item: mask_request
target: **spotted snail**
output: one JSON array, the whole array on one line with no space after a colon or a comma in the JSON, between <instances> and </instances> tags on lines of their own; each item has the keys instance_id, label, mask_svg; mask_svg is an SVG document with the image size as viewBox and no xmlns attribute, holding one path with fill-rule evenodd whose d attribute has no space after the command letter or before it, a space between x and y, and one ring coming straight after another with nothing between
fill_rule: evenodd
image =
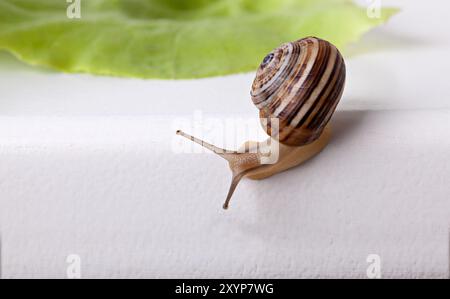
<instances>
[{"instance_id":1,"label":"spotted snail","mask_svg":"<svg viewBox=\"0 0 450 299\"><path fill-rule=\"evenodd\" d=\"M327 41L314 37L308 37L296 41L284 44L274 50L264 58L257 72L251 91L251 97L253 102L259 110L260 118L264 128L270 137L267 141L261 142L248 141L237 151L230 151L222 149L180 131L176 133L187 138L214 152L228 161L232 174L232 182L223 208L227 210L232 195L243 176L252 179L263 179L293 167L309 159L321 151L326 145L330 137L330 127L328 123L336 108L344 90L346 73L344 60L337 48ZM267 153L277 148L277 162L267 162Z\"/></svg>"}]
</instances>

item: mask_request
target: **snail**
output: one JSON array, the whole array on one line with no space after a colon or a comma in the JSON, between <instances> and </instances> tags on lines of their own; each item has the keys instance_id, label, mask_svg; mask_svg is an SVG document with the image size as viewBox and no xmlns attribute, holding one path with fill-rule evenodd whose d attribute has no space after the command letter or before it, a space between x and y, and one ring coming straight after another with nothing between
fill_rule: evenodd
<instances>
[{"instance_id":1,"label":"snail","mask_svg":"<svg viewBox=\"0 0 450 299\"><path fill-rule=\"evenodd\" d=\"M232 181L223 208L227 210L231 198L238 184L243 177L259 180L263 179L296 166L318 154L327 145L331 134L329 122L340 100L344 89L346 73L344 60L338 49L330 43L322 39L314 37L308 37L296 41L284 44L274 50L265 57L257 71L251 90L252 101L259 110L259 115L264 128L269 136L268 140L263 142L248 141L237 151L229 151L215 146L178 130L177 134L187 138L212 151L228 161L232 174ZM271 164L267 163L267 153L274 148L278 149L277 161Z\"/></svg>"}]
</instances>

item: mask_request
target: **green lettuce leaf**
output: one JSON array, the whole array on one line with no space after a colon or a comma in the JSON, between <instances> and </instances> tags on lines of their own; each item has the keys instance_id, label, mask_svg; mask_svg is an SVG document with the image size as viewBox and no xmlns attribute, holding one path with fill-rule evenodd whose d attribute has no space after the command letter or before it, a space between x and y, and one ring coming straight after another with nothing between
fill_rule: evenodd
<instances>
[{"instance_id":1,"label":"green lettuce leaf","mask_svg":"<svg viewBox=\"0 0 450 299\"><path fill-rule=\"evenodd\" d=\"M66 13L69 3L64 0L0 0L0 49L5 49L26 63L45 66L66 72L86 72L96 74L148 78L195 78L230 74L255 70L264 56L281 43L312 35L326 39L341 47L352 41L371 28L382 23L394 13L395 9L382 9L382 18L368 18L365 9L345 0L81 0L81 18L69 19Z\"/></svg>"}]
</instances>

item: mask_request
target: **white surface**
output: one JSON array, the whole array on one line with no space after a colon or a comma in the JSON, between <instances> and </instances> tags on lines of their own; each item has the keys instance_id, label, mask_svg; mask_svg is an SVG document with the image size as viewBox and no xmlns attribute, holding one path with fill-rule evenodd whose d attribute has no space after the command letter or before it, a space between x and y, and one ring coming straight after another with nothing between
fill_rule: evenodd
<instances>
[{"instance_id":1,"label":"white surface","mask_svg":"<svg viewBox=\"0 0 450 299\"><path fill-rule=\"evenodd\" d=\"M373 252L381 256L383 277L449 277L450 176L450 93L446 79L450 69L448 4L444 1L383 1L405 7L389 24L366 35L361 43L347 51L359 54L348 60L348 84L343 100L334 119L334 134L330 145L315 159L298 168L260 182L246 180L238 187L229 212L220 209L230 180L226 163L210 154L175 154L173 150L174 122L181 117L192 118L194 110L202 110L204 117L256 117L256 111L248 97L253 74L191 81L138 80L61 74L31 69L18 63L0 64L0 226L2 246L2 277L66 277L66 256L75 253L82 257L82 277L366 277L366 257Z\"/></svg>"}]
</instances>

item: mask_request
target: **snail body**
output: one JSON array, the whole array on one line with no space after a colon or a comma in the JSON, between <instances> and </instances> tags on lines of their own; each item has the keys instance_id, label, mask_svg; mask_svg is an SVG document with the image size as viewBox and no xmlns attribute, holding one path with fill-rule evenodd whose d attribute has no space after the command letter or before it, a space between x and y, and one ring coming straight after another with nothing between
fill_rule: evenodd
<instances>
[{"instance_id":1,"label":"snail body","mask_svg":"<svg viewBox=\"0 0 450 299\"><path fill-rule=\"evenodd\" d=\"M315 141L303 146L291 146L280 143L279 146L279 158L276 164L264 164L251 170L245 177L254 180L259 180L267 178L273 175L289 169L298 165L308 160L320 152L328 143L331 136L331 128L327 126L320 137ZM264 150L264 147L267 147L267 141L254 144L258 149L262 149L261 152L267 152L270 150ZM240 152L247 146L244 144L239 151ZM271 140L273 142L277 141Z\"/></svg>"},{"instance_id":2,"label":"snail body","mask_svg":"<svg viewBox=\"0 0 450 299\"><path fill-rule=\"evenodd\" d=\"M252 85L251 94L252 101L259 110L259 115L264 129L270 137L264 142L247 142L237 151L228 151L217 147L180 131L177 133L209 149L228 161L232 174L232 182L223 208L227 209L232 195L240 180L244 177L252 179L262 179L296 166L316 155L326 146L331 135L329 121L335 110L344 90L345 80L345 63L337 48L327 41L314 37L307 37L294 42L284 44L274 50L266 56L257 71L255 80ZM267 161L267 155L274 147L278 151L277 160L273 163Z\"/></svg>"}]
</instances>

